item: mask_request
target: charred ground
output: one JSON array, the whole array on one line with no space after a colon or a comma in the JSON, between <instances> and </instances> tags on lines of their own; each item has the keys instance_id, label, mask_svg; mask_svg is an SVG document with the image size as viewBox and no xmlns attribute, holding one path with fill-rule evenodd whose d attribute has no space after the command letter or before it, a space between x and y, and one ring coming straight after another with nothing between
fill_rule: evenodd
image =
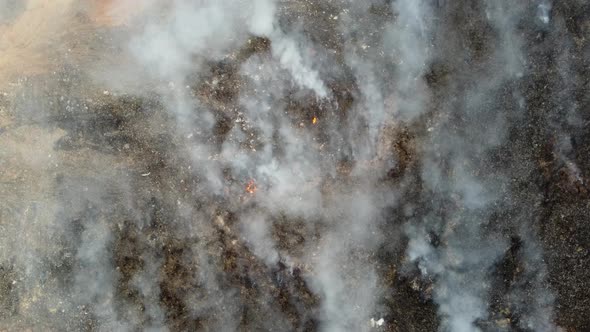
<instances>
[{"instance_id":1,"label":"charred ground","mask_svg":"<svg viewBox=\"0 0 590 332\"><path fill-rule=\"evenodd\" d=\"M239 146L245 151L261 150L266 142L238 101L240 96L258 93L249 78L239 72L243 63L252 57L271 58L272 40L253 36L221 61L206 61L204 72L186 87L198 103L213 113L213 136L197 132L180 137L181 125L158 98L114 94L74 67L65 66L54 73L23 78L0 98L0 226L4 234L21 234L15 239L0 237L3 251L0 269L0 327L9 330L100 330L107 319L132 322L135 329L164 326L173 331L212 330L229 315L236 320L236 328L243 331L282 330L314 331L320 329L322 295L315 293L305 277L315 272L302 258L306 249L321 242L329 223L318 219L314 222L265 210L244 189L252 175L235 173L231 168L223 169L223 194L211 194L203 184L205 173L194 167L186 152L192 141L205 140L217 149L208 158L222 158L223 143L232 140L236 130L252 138ZM528 331L520 320L537 297L537 277L548 271L547 289L555 293L555 321L565 332L590 330L589 213L588 186L590 137L588 132L590 72L590 5L582 1L555 2L551 14L556 27L544 31L534 17L520 21L516 31L526 45L527 69L520 81L507 83L485 98L507 121L507 140L473 157L479 177L510 176L508 184L500 188L499 205L482 226L482 233L510 244L490 271L489 318L475 322L484 331ZM440 52L422 76L432 94L424 113L411 120L387 123L379 136L381 150L373 160L355 159L348 145L355 137L343 139L338 153L329 149L331 127L349 124L358 110L353 105L362 99L358 81L344 58L348 40L358 38L375 48L370 35L343 36L335 26L337 7L329 2L294 1L280 9L282 29L305 22L301 34L324 48L319 54L336 67L324 76L332 99L324 102L293 86L281 101L290 125L314 139L311 148L330 155L326 160L338 165L336 173L309 179L309 186L318 186L325 200L336 199L332 192L345 192L362 181L354 170L389 169L378 181L380 188L398 188L400 201L382 211L376 227L386 240L375 250L352 250L356 260L373 262L385 290L375 315L385 319L384 331L436 331L440 324L432 290L439 276L423 277L417 262L409 262L406 250L408 239L403 227L409 222L434 215L449 223L435 225L427 236L432 248L447 247L444 237L457 214L463 213L462 198L454 194L442 198L423 183L421 173L429 132L442 120L448 130L477 141L495 114L453 112L469 103L461 94L493 64L488 61L501 39L487 22L479 3L436 1L436 19L445 21L432 40ZM269 265L244 241L238 215L260 212L272 220L271 236L281 252L296 260ZM396 18L388 1L373 5L360 23L378 28ZM538 233L543 255L531 259L523 227ZM34 271L11 255L20 249L44 269ZM452 158L444 155L435 162L452 179ZM92 293L76 287L90 284L79 280L108 280L112 286L98 284ZM521 91L525 110L515 115L515 90ZM279 161L285 154L278 134L272 148ZM43 221L49 218L64 226L59 233ZM80 253L84 243L95 243L94 252ZM573 104L578 111L574 122L566 120ZM112 300L114 313L106 312L102 304ZM237 301L229 303L222 299L229 290ZM379 74L388 78L395 70L385 67ZM567 133L571 146L563 148L562 133ZM264 179L257 179L257 191L265 191ZM571 66L566 77L560 68L565 61ZM114 265L114 271L102 271L101 266ZM214 286L203 284L210 278L217 280ZM101 239L101 229L112 235Z\"/></svg>"}]
</instances>

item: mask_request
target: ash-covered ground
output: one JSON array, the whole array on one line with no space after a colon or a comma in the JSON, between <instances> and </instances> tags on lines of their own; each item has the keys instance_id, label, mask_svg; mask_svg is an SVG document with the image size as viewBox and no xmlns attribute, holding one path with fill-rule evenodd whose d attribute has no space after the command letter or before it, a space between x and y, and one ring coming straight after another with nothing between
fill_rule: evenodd
<instances>
[{"instance_id":1,"label":"ash-covered ground","mask_svg":"<svg viewBox=\"0 0 590 332\"><path fill-rule=\"evenodd\" d=\"M455 0L172 0L0 0L0 331L494 331L590 331L590 131L590 3L586 0Z\"/></svg>"}]
</instances>

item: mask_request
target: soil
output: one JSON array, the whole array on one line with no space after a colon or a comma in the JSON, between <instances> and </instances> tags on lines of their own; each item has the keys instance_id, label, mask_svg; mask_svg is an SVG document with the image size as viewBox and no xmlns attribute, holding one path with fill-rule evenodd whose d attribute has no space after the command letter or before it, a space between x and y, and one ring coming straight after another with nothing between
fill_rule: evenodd
<instances>
[{"instance_id":1,"label":"soil","mask_svg":"<svg viewBox=\"0 0 590 332\"><path fill-rule=\"evenodd\" d=\"M99 331L109 315L100 316L104 287L88 302L76 297L80 276L93 275L112 280L111 300L118 320L132 322L137 330L163 323L172 331L215 330L228 314L236 320L236 329L244 331L281 330L286 327L271 324L269 316L279 312L295 331L318 331L322 298L306 281L311 268L298 261L290 269L284 261L269 267L242 239L237 214L246 211L265 213L244 189L250 178L224 169L223 194L203 192L203 174L193 168L187 149L195 138L177 135L183 130L159 98L110 93L83 70L87 56L73 57L63 63L43 63L17 70L28 55L12 50L0 59L0 228L0 331ZM508 117L507 139L482 157L481 173L511 175L509 187L503 188L502 206L486 226L510 245L492 272L489 318L476 324L484 331L526 331L519 322L524 309L514 305L511 295L518 288L523 301L537 296L533 286L526 288L535 273L545 273L528 265L522 232L523 218L539 243L547 275L547 289L554 294L555 323L564 331L590 331L590 186L590 135L586 127L590 118L590 3L583 1L554 1L551 19L561 28L539 32L532 18L518 27L528 67L520 86L505 86L492 101L495 105L507 104L516 89L522 92L526 111L514 120L510 109L499 110ZM402 203L387 210L378 228L387 241L374 252L365 254L372 260L387 291L379 305L384 322L383 331L437 331L440 323L432 290L436 280L423 277L406 256L407 238L403 229L409 218L402 211L405 206L417 206L412 218L459 208L452 199L432 205L433 195L422 183L420 155L430 126L446 116L442 111L448 95L462 90L452 83L467 72L476 73L496 47L498 38L482 16L482 8L467 1L437 1L442 18L448 21L434 40L441 54L423 75L432 96L427 112L410 122L389 123L382 132L382 150L376 160L355 160L337 157L338 173L322 179L311 179L310 186L319 186L327 198L334 189L355 184L353 168L369 169L383 166L389 159L397 161L380 183L383 188L402 188ZM326 105L292 91L284 100L291 123L316 139L318 149L331 138L326 134L333 123L343 123L353 116L360 89L344 59L345 40L326 16L336 9L327 2L294 1L280 10L285 28L299 20L319 23L302 28L304 36L332 51L342 74L327 83L336 102ZM271 40L254 36L224 60L206 63L208 76L196 78L189 86L195 98L214 113L214 135L208 139L219 149L239 124L238 96L249 92L248 82L239 72L240 65L253 56L271 57ZM306 248L320 242L325 225L282 215L272 215L272 237L280 250L294 257L301 257ZM106 231L104 259L116 269L111 275L92 266L104 263L81 259L79 248L88 239L104 243L91 232L95 226ZM203 284L202 273L215 270L218 290L231 290L240 304L237 308L226 302L213 309L216 294ZM393 19L387 0L372 7L373 15L360 24L376 25ZM144 292L136 285L146 278L159 287L159 293ZM260 148L255 129L245 127L240 130L255 137L243 150ZM563 151L559 148L563 131L571 137L571 148ZM561 76L564 56L570 65L570 76ZM161 309L161 322L155 318L150 301ZM578 109L575 124L567 120L570 109ZM470 119L453 119L458 130ZM457 48L471 57L466 60L454 55ZM568 55L563 53L564 40L570 41ZM432 244L438 246L437 235L432 233ZM18 256L32 260L29 267Z\"/></svg>"}]
</instances>

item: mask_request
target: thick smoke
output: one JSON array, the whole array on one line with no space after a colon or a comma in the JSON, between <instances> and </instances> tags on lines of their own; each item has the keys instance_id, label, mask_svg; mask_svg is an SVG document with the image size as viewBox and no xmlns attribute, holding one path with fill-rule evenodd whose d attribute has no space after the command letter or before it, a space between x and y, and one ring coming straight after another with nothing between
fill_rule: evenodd
<instances>
[{"instance_id":1,"label":"thick smoke","mask_svg":"<svg viewBox=\"0 0 590 332\"><path fill-rule=\"evenodd\" d=\"M580 162L584 123L577 95L589 78L581 74L570 80L587 43L579 38L558 38L582 23L565 18L568 8L546 0L515 4L509 1L374 0L370 1L180 0L167 1L37 0L0 2L0 124L0 299L0 329L17 330L181 331L186 330L237 331L552 331L584 324L560 319L555 277L566 272L549 265L544 256L567 255L552 252L546 241L553 236L545 225L554 205L546 196L572 186L575 195L585 195L587 164ZM564 49L557 54L546 52L558 43ZM545 82L547 76L566 83ZM538 98L540 84L547 93Z\"/></svg>"}]
</instances>

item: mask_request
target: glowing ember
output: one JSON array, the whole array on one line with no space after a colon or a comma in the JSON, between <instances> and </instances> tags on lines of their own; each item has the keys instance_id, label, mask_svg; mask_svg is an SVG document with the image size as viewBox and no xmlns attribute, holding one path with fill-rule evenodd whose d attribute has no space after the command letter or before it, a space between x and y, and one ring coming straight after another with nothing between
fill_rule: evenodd
<instances>
[{"instance_id":1,"label":"glowing ember","mask_svg":"<svg viewBox=\"0 0 590 332\"><path fill-rule=\"evenodd\" d=\"M315 115L312 119L312 124L316 124L318 120L318 119Z\"/></svg>"},{"instance_id":2,"label":"glowing ember","mask_svg":"<svg viewBox=\"0 0 590 332\"><path fill-rule=\"evenodd\" d=\"M253 194L257 191L257 187L254 180L252 179L250 180L249 180L246 186L246 192Z\"/></svg>"}]
</instances>

